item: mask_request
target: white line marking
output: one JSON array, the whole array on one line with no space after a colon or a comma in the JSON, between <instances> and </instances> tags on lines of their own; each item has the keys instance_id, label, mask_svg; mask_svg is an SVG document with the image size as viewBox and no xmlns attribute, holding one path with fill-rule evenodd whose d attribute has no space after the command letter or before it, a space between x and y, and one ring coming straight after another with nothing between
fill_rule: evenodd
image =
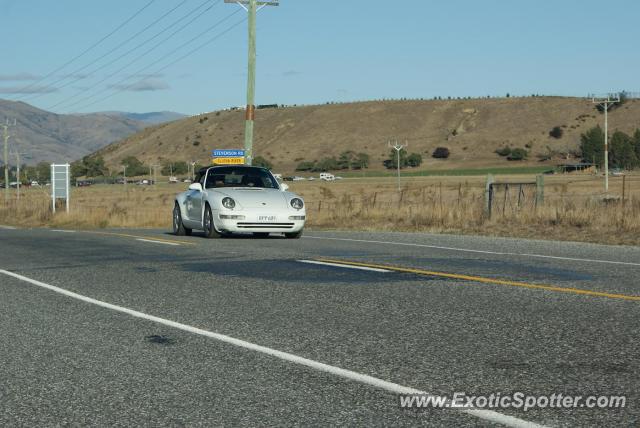
<instances>
[{"instance_id":1,"label":"white line marking","mask_svg":"<svg viewBox=\"0 0 640 428\"><path fill-rule=\"evenodd\" d=\"M298 262L310 264L321 265L353 269L377 272L382 272L386 273L391 272L390 270L378 268L373 268L369 267L361 266L346 265L337 263L325 262L309 260L297 260Z\"/></svg>"},{"instance_id":2,"label":"white line marking","mask_svg":"<svg viewBox=\"0 0 640 428\"><path fill-rule=\"evenodd\" d=\"M0 229L11 230L15 230L18 228L13 226L0 225Z\"/></svg>"},{"instance_id":3,"label":"white line marking","mask_svg":"<svg viewBox=\"0 0 640 428\"><path fill-rule=\"evenodd\" d=\"M259 345L239 339L158 317L120 306L108 303L82 295L8 271L0 269L0 273L31 284L78 300L132 316L198 335L204 336L242 348L268 355L286 361L340 377L365 384L397 394L427 394L426 392L387 381L367 375L333 366L285 352ZM535 423L489 410L479 409L461 409L460 411L469 415L485 420L511 427L524 428L537 428L542 426Z\"/></svg>"},{"instance_id":4,"label":"white line marking","mask_svg":"<svg viewBox=\"0 0 640 428\"><path fill-rule=\"evenodd\" d=\"M522 253L502 252L489 251L440 246L424 244L395 242L367 240L344 238L323 237L309 236L303 236L303 238L312 239L329 240L370 243L405 246L428 248L438 249L452 251L487 254L496 255L529 257L553 259L584 262L610 264L634 266L640 266L640 263L590 259L575 258L535 254Z\"/></svg>"},{"instance_id":5,"label":"white line marking","mask_svg":"<svg viewBox=\"0 0 640 428\"><path fill-rule=\"evenodd\" d=\"M158 241L146 239L138 238L136 240L138 241L150 243L160 244L174 246L179 246L180 244L168 242Z\"/></svg>"},{"instance_id":6,"label":"white line marking","mask_svg":"<svg viewBox=\"0 0 640 428\"><path fill-rule=\"evenodd\" d=\"M70 230L54 229L49 230L52 232L65 233L76 233L76 231L74 230Z\"/></svg>"}]
</instances>

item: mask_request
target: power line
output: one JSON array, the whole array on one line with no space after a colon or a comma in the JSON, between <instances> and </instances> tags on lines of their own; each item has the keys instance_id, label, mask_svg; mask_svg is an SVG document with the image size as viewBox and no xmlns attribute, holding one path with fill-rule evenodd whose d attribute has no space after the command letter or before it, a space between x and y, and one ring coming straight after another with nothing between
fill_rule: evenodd
<instances>
[{"instance_id":1,"label":"power line","mask_svg":"<svg viewBox=\"0 0 640 428\"><path fill-rule=\"evenodd\" d=\"M77 93L66 98L47 108L49 110L50 110L64 104L93 89L99 84L108 80L124 69L136 62L142 57L146 55L156 48L162 43L172 37L178 32L185 28L216 5L218 3L214 3L180 28L180 29L173 33L161 43L156 45L133 61L129 62L126 66L111 74L100 81L95 83L92 87L85 89L80 89ZM145 45L170 29L182 21L187 18L207 4L211 0L207 0L198 6L151 37L107 63L91 71L90 74L94 74L104 69ZM75 82L70 82L58 88L59 90ZM185 3L184 0L181 5ZM79 78L74 81L80 80Z\"/></svg>"},{"instance_id":2,"label":"power line","mask_svg":"<svg viewBox=\"0 0 640 428\"><path fill-rule=\"evenodd\" d=\"M238 21L223 31L185 54L165 65L159 69L154 71L154 73L159 73L182 60L214 42L235 28L247 21L247 17L245 17ZM81 106L81 108L86 108L106 100L122 92L131 88L134 85L132 84L119 89L112 93L100 99ZM229 17L235 14L233 12Z\"/></svg>"},{"instance_id":3,"label":"power line","mask_svg":"<svg viewBox=\"0 0 640 428\"><path fill-rule=\"evenodd\" d=\"M49 85L54 87L59 83L64 81L71 77L72 80L63 85L56 88L58 90L66 87L76 82L85 78L85 76L80 75L78 78L78 74L97 62L108 56L112 53L136 38L143 33L180 7L188 1L184 0L173 8L136 33L125 40L95 60L91 61L83 66L72 71ZM49 93L42 93L38 94L32 95L22 100L27 101L39 98L45 95L49 95ZM102 68L99 68L86 74L91 75L100 70ZM105 67L114 62L113 60L105 66Z\"/></svg>"},{"instance_id":4,"label":"power line","mask_svg":"<svg viewBox=\"0 0 640 428\"><path fill-rule=\"evenodd\" d=\"M96 88L100 84L105 82L125 70L152 52L174 36L186 28L220 2L218 1L210 6L163 39L152 47L117 70L101 80L95 83L93 87L83 90L76 94L58 103L51 107L52 108L62 105L82 94L90 91ZM101 91L83 98L64 107L66 109L83 102L107 91L112 88L107 87ZM111 86L116 86L132 77L140 74L140 72L136 72L131 75L126 77L113 85ZM216 28L223 20L199 34L196 38L199 37ZM157 63L167 56L166 55L153 63L149 68ZM192 39L182 46L184 46L194 40ZM167 54L169 55L173 54L175 50Z\"/></svg>"},{"instance_id":5,"label":"power line","mask_svg":"<svg viewBox=\"0 0 640 428\"><path fill-rule=\"evenodd\" d=\"M184 43L150 64L136 71L133 75L138 75L143 73L159 63L205 35L215 29L238 13L241 10L239 9L230 14L188 41ZM121 88L117 88L132 77L127 76L114 84L94 94L77 101L64 108L67 109L82 103L108 91L115 90L115 93L102 99L106 99L116 94L131 88L133 85L127 85ZM217 39L245 21L247 19L244 18L206 42L200 46L159 69L152 72L156 75L170 66L192 54L203 47ZM99 100L82 106L84 108L103 100Z\"/></svg>"},{"instance_id":6,"label":"power line","mask_svg":"<svg viewBox=\"0 0 640 428\"><path fill-rule=\"evenodd\" d=\"M150 0L147 4L137 11L135 13L109 33L93 44L76 56L59 67L37 80L22 88L21 88L19 92L29 89L42 82L48 78L62 70L67 66L71 64L99 45L104 41L110 37L134 19L155 2L155 0Z\"/></svg>"}]
</instances>

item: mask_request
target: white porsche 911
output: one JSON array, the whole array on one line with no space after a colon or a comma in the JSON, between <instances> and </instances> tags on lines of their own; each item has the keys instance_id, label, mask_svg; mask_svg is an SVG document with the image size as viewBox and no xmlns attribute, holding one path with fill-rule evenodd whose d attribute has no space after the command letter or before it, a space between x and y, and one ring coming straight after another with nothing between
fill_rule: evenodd
<instances>
[{"instance_id":1,"label":"white porsche 911","mask_svg":"<svg viewBox=\"0 0 640 428\"><path fill-rule=\"evenodd\" d=\"M203 230L207 238L215 238L232 233L253 233L254 236L265 237L272 233L282 233L287 238L294 239L301 238L306 219L305 203L300 196L288 191L287 184L279 184L268 169L248 166L213 166L199 170L194 183L189 186L188 190L176 196L173 212L173 232L177 235L190 235L193 229Z\"/></svg>"}]
</instances>

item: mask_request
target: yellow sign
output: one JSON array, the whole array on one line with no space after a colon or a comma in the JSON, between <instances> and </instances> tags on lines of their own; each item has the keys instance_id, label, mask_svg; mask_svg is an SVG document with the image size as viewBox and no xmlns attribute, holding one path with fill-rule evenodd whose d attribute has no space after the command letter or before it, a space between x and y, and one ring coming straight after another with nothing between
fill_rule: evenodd
<instances>
[{"instance_id":1,"label":"yellow sign","mask_svg":"<svg viewBox=\"0 0 640 428\"><path fill-rule=\"evenodd\" d=\"M245 161L245 157L220 157L212 159L212 164L217 165L244 165Z\"/></svg>"}]
</instances>

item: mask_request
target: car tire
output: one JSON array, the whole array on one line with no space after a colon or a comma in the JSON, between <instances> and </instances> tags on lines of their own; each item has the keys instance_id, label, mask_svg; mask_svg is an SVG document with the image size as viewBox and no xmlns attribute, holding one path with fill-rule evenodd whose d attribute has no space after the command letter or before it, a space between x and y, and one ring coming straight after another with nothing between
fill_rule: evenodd
<instances>
[{"instance_id":1,"label":"car tire","mask_svg":"<svg viewBox=\"0 0 640 428\"><path fill-rule=\"evenodd\" d=\"M269 233L267 232L254 232L253 235L254 237L259 238L267 238L269 237Z\"/></svg>"},{"instance_id":2,"label":"car tire","mask_svg":"<svg viewBox=\"0 0 640 428\"><path fill-rule=\"evenodd\" d=\"M211 208L207 203L205 210L203 222L203 228L206 238L213 239L220 238L222 235L217 231L216 231Z\"/></svg>"},{"instance_id":3,"label":"car tire","mask_svg":"<svg viewBox=\"0 0 640 428\"><path fill-rule=\"evenodd\" d=\"M296 232L286 233L284 234L287 239L297 239L301 238L303 234L303 230L301 229L300 231Z\"/></svg>"},{"instance_id":4,"label":"car tire","mask_svg":"<svg viewBox=\"0 0 640 428\"><path fill-rule=\"evenodd\" d=\"M174 235L181 236L190 236L192 233L192 229L184 227L181 216L181 212L178 203L174 204L173 217L173 231Z\"/></svg>"}]
</instances>

